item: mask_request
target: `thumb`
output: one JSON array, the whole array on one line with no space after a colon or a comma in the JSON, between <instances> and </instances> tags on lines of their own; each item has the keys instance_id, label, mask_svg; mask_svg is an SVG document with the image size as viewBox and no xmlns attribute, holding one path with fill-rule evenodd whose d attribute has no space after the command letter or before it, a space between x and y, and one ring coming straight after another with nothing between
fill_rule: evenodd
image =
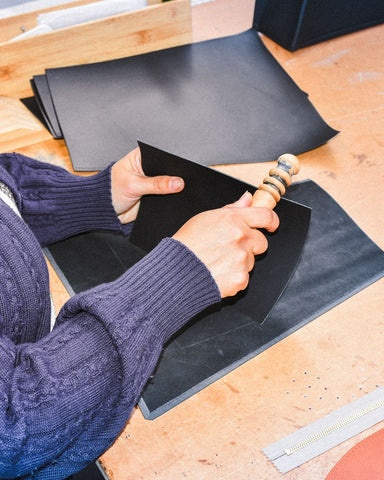
<instances>
[{"instance_id":1,"label":"thumb","mask_svg":"<svg viewBox=\"0 0 384 480\"><path fill-rule=\"evenodd\" d=\"M180 192L184 187L184 182L182 178L178 177L169 176L163 175L165 176L158 176L152 177L142 176L137 180L135 189L137 194L140 196L151 194L155 194L160 195L168 194Z\"/></svg>"},{"instance_id":2,"label":"thumb","mask_svg":"<svg viewBox=\"0 0 384 480\"><path fill-rule=\"evenodd\" d=\"M248 191L246 191L238 200L233 203L228 205L230 207L235 207L239 208L247 207L251 206L252 200L252 194Z\"/></svg>"}]
</instances>

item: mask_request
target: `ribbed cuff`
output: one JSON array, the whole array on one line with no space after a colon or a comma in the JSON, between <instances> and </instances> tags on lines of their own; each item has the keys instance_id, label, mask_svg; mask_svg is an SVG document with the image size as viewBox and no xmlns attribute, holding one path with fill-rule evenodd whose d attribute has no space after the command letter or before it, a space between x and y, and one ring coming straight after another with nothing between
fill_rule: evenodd
<instances>
[{"instance_id":1,"label":"ribbed cuff","mask_svg":"<svg viewBox=\"0 0 384 480\"><path fill-rule=\"evenodd\" d=\"M61 178L58 184L55 197L56 209L55 214L58 218L57 225L59 230L63 236L67 237L81 232L98 229L120 231L122 226L112 205L110 172L111 166L110 166L98 174L86 177L77 176L69 179L66 183L65 178Z\"/></svg>"},{"instance_id":2,"label":"ribbed cuff","mask_svg":"<svg viewBox=\"0 0 384 480\"><path fill-rule=\"evenodd\" d=\"M152 251L117 280L109 288L120 293L110 304L106 305L106 314L115 320L124 316L123 312L132 310L132 304L138 306L134 308L144 313L145 317L150 320L138 334L144 336L148 335L148 328L165 342L189 320L203 310L221 300L220 293L216 283L205 265L186 247L181 243L171 238L165 238Z\"/></svg>"}]
</instances>

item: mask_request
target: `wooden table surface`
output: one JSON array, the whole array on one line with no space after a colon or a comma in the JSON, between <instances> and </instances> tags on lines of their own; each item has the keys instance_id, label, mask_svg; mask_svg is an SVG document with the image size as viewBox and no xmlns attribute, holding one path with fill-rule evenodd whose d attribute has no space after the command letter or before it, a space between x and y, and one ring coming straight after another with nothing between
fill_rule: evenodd
<instances>
[{"instance_id":1,"label":"wooden table surface","mask_svg":"<svg viewBox=\"0 0 384 480\"><path fill-rule=\"evenodd\" d=\"M283 479L322 480L344 453L361 439L384 427L383 422L282 476L260 450L266 446L371 391L383 383L384 347L384 278L323 315L154 421L144 419L139 409L135 410L121 435L100 460L111 480L262 480ZM326 121L341 133L325 145L299 156L302 168L297 180L311 178L324 188L380 247L384 249L384 61L384 25L348 35L291 53L263 36L266 46L309 98ZM72 169L64 141L55 141L17 100L0 96L0 147L2 151L15 150L42 160ZM251 26L254 0L218 0L192 7L193 37L196 41L242 32ZM269 163L217 166L220 171L258 185L270 167ZM51 290L58 309L69 296L51 268Z\"/></svg>"}]
</instances>

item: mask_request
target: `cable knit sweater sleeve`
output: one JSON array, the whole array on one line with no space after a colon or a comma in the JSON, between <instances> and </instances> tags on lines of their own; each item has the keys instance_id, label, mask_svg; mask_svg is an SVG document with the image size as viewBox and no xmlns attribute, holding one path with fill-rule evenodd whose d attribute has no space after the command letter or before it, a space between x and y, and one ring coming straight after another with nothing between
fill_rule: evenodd
<instances>
[{"instance_id":1,"label":"cable knit sweater sleeve","mask_svg":"<svg viewBox=\"0 0 384 480\"><path fill-rule=\"evenodd\" d=\"M195 314L219 300L219 293L209 273L193 254L175 240L165 238L152 252L112 284L105 284L70 299L59 314L57 325L53 332L34 344L15 345L3 337L0 344L0 478L31 477L38 479L62 479L79 470L102 454L113 442L126 423L142 389L154 369L164 342Z\"/></svg>"},{"instance_id":2,"label":"cable knit sweater sleeve","mask_svg":"<svg viewBox=\"0 0 384 480\"><path fill-rule=\"evenodd\" d=\"M77 234L96 229L119 231L129 233L132 225L122 225L118 219L111 202L110 183L110 166L96 175L84 176L74 175L59 167L46 163L40 162L19 154L12 153L0 155L0 179L9 186L15 195L18 206L23 218L34 232L40 243L44 246Z\"/></svg>"},{"instance_id":3,"label":"cable knit sweater sleeve","mask_svg":"<svg viewBox=\"0 0 384 480\"><path fill-rule=\"evenodd\" d=\"M208 270L191 251L175 240L166 238L156 248L115 281L74 296L63 306L53 331L32 343L14 343L9 336L0 330L0 478L19 478L39 480L62 479L81 469L104 452L114 441L126 423L143 387L152 373L165 342L194 315L220 300L220 293ZM63 222L67 224L61 228L59 236L63 237L83 229L75 224L83 219L76 201L68 200L68 209L57 185L69 178L60 171L56 180L50 168L42 166L36 167L48 173L49 180L40 182L33 174L35 167L28 158L25 166L17 160L11 165L13 158L3 156L0 161L5 169L0 169L2 179L14 192L28 222L43 244L57 238L51 231ZM30 229L16 216L14 231L8 234L8 227L0 230L1 235L16 236L30 246L30 252L42 255ZM51 188L55 208L62 207L64 211L57 214L48 195L42 198L46 210L42 213L35 200L30 198L33 192L32 184L42 195ZM102 196L107 183L103 173L91 180L90 190ZM94 206L85 202L84 206L94 228L102 225ZM7 301L8 278L2 276L0 304ZM26 272L21 269L15 272L14 285L21 285ZM11 272L16 264L3 261L0 267ZM41 215L53 215L50 221L34 219L37 211ZM66 221L67 212L72 210L75 219ZM24 288L22 292L26 303L29 290ZM73 191L77 191L76 179L71 181ZM105 217L106 224L112 228L118 228L113 224ZM40 275L47 276L42 265ZM15 259L20 249L15 245ZM24 266L28 264L28 259L23 257ZM101 185L94 187L101 177ZM11 252L4 259L13 258ZM105 198L101 203L109 204Z\"/></svg>"}]
</instances>

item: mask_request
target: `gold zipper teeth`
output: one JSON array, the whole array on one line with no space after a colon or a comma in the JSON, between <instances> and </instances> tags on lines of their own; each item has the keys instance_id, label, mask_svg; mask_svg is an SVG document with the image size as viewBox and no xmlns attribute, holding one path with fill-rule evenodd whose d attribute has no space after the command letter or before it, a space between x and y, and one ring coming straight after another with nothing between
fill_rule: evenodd
<instances>
[{"instance_id":1,"label":"gold zipper teeth","mask_svg":"<svg viewBox=\"0 0 384 480\"><path fill-rule=\"evenodd\" d=\"M297 451L325 437L331 433L351 423L365 415L384 406L384 398L378 401L362 410L356 412L314 435L311 436L299 443L290 448L284 449L284 453L287 455L291 455Z\"/></svg>"}]
</instances>

